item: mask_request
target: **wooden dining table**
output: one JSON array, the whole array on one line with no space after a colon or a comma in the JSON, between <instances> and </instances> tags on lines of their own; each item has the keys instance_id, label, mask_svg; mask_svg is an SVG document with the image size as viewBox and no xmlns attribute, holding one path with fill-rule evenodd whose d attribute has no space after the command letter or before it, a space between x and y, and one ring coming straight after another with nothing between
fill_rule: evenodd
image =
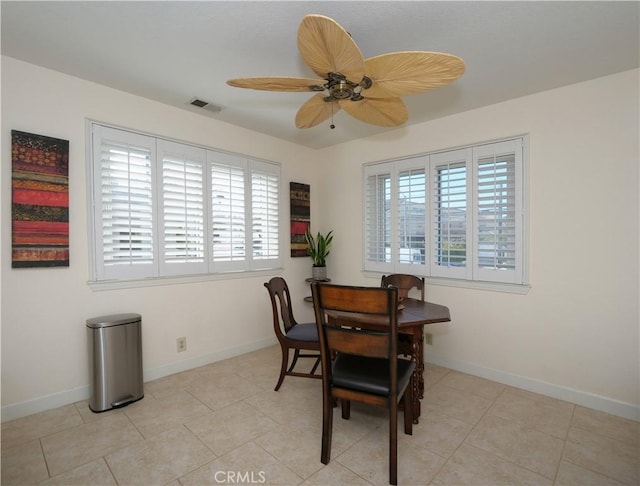
<instances>
[{"instance_id":1,"label":"wooden dining table","mask_svg":"<svg viewBox=\"0 0 640 486\"><path fill-rule=\"evenodd\" d=\"M414 423L418 423L421 412L420 400L424 397L424 326L428 324L447 322L451 321L449 307L412 298L406 298L401 301L398 312L398 331L400 335L398 346L399 353L408 356L415 364L413 379L413 415ZM383 327L388 326L388 321L385 317L365 314L343 314L337 311L326 311L336 325L345 325L362 324L369 328Z\"/></svg>"}]
</instances>

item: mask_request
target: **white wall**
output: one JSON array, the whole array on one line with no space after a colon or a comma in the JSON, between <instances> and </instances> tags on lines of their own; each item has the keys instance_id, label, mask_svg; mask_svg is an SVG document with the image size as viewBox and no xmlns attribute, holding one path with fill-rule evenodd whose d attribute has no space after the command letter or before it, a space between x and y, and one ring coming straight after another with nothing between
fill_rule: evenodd
<instances>
[{"instance_id":1,"label":"white wall","mask_svg":"<svg viewBox=\"0 0 640 486\"><path fill-rule=\"evenodd\" d=\"M428 285L428 299L451 307L452 323L429 326L434 345L426 347L426 360L638 419L639 389L639 272L638 268L639 174L638 70L635 70L518 99L327 149L323 159L333 161L331 173L336 174L324 188L323 211L335 230L335 249L328 268L335 281L352 282L357 275L361 284L376 284L379 277L362 274L362 182L362 163L470 144L525 133L530 133L530 270L532 289L525 295ZM346 207L352 208L347 219L343 214Z\"/></svg>"},{"instance_id":2,"label":"white wall","mask_svg":"<svg viewBox=\"0 0 640 486\"><path fill-rule=\"evenodd\" d=\"M276 273L245 278L122 290L91 291L86 283L89 278L85 149L85 119L90 118L147 132L282 163L283 238L285 245L285 270L282 274L290 284L293 296L303 308L302 298L309 290L303 279L310 275L310 259L288 257L289 181L308 183L312 186L312 223L319 218L318 174L313 158L316 153L299 146L225 124L187 111L174 108L8 58L2 57L2 310L2 420L89 397L89 365L87 355L86 319L119 312L136 312L142 315L144 376L146 380L274 343L269 299L263 283ZM70 140L70 264L69 268L11 269L10 181L11 177L10 133L13 129ZM176 350L178 336L187 336L188 351L178 354Z\"/></svg>"},{"instance_id":3,"label":"white wall","mask_svg":"<svg viewBox=\"0 0 640 486\"><path fill-rule=\"evenodd\" d=\"M2 161L1 228L2 421L89 397L85 319L115 312L137 312L143 315L143 364L146 380L272 343L269 301L262 284L269 276L125 290L92 291L88 288L87 217L84 122L89 118L283 163L284 223L288 221L288 184L291 180L312 185L312 224L316 230L335 229L334 249L327 263L333 282L377 285L378 278L362 274L362 163L521 134L530 133L531 291L521 295L429 285L428 299L450 306L453 322L431 326L435 344L427 347L427 360L638 419L639 392L638 150L638 70L531 96L319 151L313 151L203 117L4 57L2 61ZM11 128L70 140L70 268L59 269L10 269L10 132ZM284 273L296 302L308 293L309 259L286 257ZM176 337L188 336L188 352L176 353ZM312 319L311 307L301 303L297 310L299 319ZM283 224L283 238L287 238L288 224Z\"/></svg>"}]
</instances>

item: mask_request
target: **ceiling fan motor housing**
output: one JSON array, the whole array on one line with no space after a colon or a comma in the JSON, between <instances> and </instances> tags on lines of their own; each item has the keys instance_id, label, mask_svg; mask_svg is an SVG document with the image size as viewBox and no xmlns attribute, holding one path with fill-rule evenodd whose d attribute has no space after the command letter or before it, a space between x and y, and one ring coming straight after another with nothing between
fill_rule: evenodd
<instances>
[{"instance_id":1,"label":"ceiling fan motor housing","mask_svg":"<svg viewBox=\"0 0 640 486\"><path fill-rule=\"evenodd\" d=\"M340 73L329 72L326 79L327 81L326 88L330 94L324 100L328 102L344 99L350 99L353 101L358 101L364 99L361 95L361 90L369 88L372 83L368 77L364 76L362 80L359 84L351 82L343 75Z\"/></svg>"},{"instance_id":2,"label":"ceiling fan motor housing","mask_svg":"<svg viewBox=\"0 0 640 486\"><path fill-rule=\"evenodd\" d=\"M330 87L329 92L330 90L330 96L335 99L345 99L350 98L353 92L353 88L345 82L342 81Z\"/></svg>"}]
</instances>

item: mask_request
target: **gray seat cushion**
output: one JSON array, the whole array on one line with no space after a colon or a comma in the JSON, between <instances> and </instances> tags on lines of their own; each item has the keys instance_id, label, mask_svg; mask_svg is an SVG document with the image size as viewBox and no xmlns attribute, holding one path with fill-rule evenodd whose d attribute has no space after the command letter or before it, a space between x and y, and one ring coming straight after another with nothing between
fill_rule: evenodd
<instances>
[{"instance_id":1,"label":"gray seat cushion","mask_svg":"<svg viewBox=\"0 0 640 486\"><path fill-rule=\"evenodd\" d=\"M318 341L318 336L317 327L315 323L307 323L303 324L298 324L293 327L287 334L287 338L303 341Z\"/></svg>"}]
</instances>

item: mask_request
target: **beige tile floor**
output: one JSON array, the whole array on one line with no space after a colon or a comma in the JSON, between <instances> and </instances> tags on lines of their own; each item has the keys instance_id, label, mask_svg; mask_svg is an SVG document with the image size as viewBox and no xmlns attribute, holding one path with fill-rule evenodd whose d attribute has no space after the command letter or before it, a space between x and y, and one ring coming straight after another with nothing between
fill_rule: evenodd
<instances>
[{"instance_id":1,"label":"beige tile floor","mask_svg":"<svg viewBox=\"0 0 640 486\"><path fill-rule=\"evenodd\" d=\"M388 429L385 411L353 404L351 420L345 421L335 415L331 463L325 466L320 463L321 423L321 381L287 376L279 392L272 391L279 371L279 348L275 346L147 383L143 400L120 409L94 415L84 401L2 424L2 485L58 484L63 485L206 485L231 484L326 485L388 485L387 441ZM399 432L399 485L637 485L639 481L639 423L443 368L427 365L425 398L422 403L422 416L411 437Z\"/></svg>"}]
</instances>

